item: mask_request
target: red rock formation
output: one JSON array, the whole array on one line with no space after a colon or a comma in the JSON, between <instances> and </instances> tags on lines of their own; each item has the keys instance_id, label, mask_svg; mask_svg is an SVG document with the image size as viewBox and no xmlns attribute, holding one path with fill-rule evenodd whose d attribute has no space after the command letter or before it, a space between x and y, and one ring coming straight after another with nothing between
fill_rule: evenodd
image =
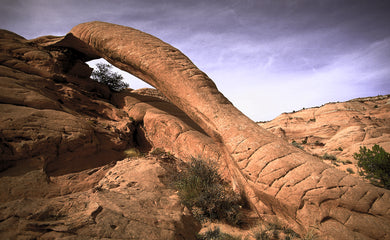
<instances>
[{"instance_id":1,"label":"red rock formation","mask_svg":"<svg viewBox=\"0 0 390 240\"><path fill-rule=\"evenodd\" d=\"M34 169L44 166L46 172L50 175L56 175L97 166L122 158L122 152L129 144L128 140L132 135L133 128L126 113L116 108L106 100L110 95L109 89L92 81L86 81L73 75L73 67L81 64L77 57L78 53L70 49L56 49L46 50L38 47L34 41L30 42L15 34L5 31L1 31L1 68L0 107L1 151L2 169L13 166L12 170L16 173L28 169ZM107 125L95 124L96 119L103 119ZM84 68L91 72L88 66L84 63ZM111 156L110 161L104 156ZM121 133L114 131L118 128Z\"/></svg>"},{"instance_id":2,"label":"red rock formation","mask_svg":"<svg viewBox=\"0 0 390 240\"><path fill-rule=\"evenodd\" d=\"M141 160L136 163L118 163L118 168L111 172L102 165L120 158L123 150L138 144L164 148L184 159L192 156L212 159L221 163L221 171L230 176L235 187L246 194L253 208L259 213L274 213L303 235L312 228L326 239L384 239L390 237L390 191L374 187L331 167L262 128L238 111L217 89L214 83L178 50L154 37L131 28L100 22L78 24L66 37L43 37L30 42L8 31L1 34L0 83L6 89L0 92L2 114L1 119L1 156L3 168L0 189L7 193L2 196L0 226L6 237L18 234L41 236L102 237L118 237L115 230L119 226L121 234L134 234L129 229L134 221L140 223L137 229L148 226L151 238L183 238L183 229L191 229L187 236L194 236L195 226L183 208L179 207L174 193L162 186L158 175L150 174L153 180L136 181L126 172L138 171L144 163L152 172L165 174L157 160L151 165ZM118 67L135 75L157 88L169 101L128 91L113 94L96 83L83 79L85 65L81 62L101 56ZM118 182L121 176L129 189L136 182L143 186L144 194L151 194L151 201L142 208L142 194L137 195L134 212L151 208L152 219L133 218L123 213L124 209L116 199L123 200L133 193ZM146 185L151 181L164 193L161 202L168 202L167 207L162 207ZM51 196L49 205L52 210L39 210L38 201L22 200L33 197L41 198ZM77 181L67 186L65 179L77 179L98 174L89 184L84 185ZM20 189L17 179L23 182L36 181L39 188ZM76 203L76 197L86 202L94 201L81 209L63 202ZM145 169L134 175L141 179L149 170ZM84 172L80 170L99 166L96 170ZM90 196L89 188L98 186L97 190ZM164 212L171 213L172 218L164 218ZM73 193L66 196L59 196L58 192ZM28 207L17 210L18 203ZM32 167L26 171L25 161ZM96 179L105 181L96 186ZM47 216L52 216L60 221L53 221ZM157 221L154 227L147 224ZM45 172L52 176L46 179Z\"/></svg>"},{"instance_id":3,"label":"red rock formation","mask_svg":"<svg viewBox=\"0 0 390 240\"><path fill-rule=\"evenodd\" d=\"M180 204L177 194L164 180L172 174L165 164L154 158L124 159L124 150L138 145L139 131L144 126L124 111L114 106L110 100L113 96L107 87L89 79L90 69L83 61L90 58L89 54L84 54L73 49L47 44L58 37L44 37L29 41L13 33L2 30L0 34L0 207L0 239L57 239L61 238L74 239L108 238L161 239L193 239L200 227L187 210ZM147 107L135 115L154 113L156 117L168 115L156 107L165 104L170 113L171 126L177 120L179 125L188 126L172 115L182 114L176 112L177 108L168 103L152 97L147 100L144 96L128 91L124 95L132 99L144 99ZM150 118L147 130L154 131L152 122L164 132L170 132L158 120Z\"/></svg>"},{"instance_id":4,"label":"red rock formation","mask_svg":"<svg viewBox=\"0 0 390 240\"><path fill-rule=\"evenodd\" d=\"M319 107L305 109L292 113L284 113L273 120L259 125L290 142L295 141L300 144L309 153L316 154L321 156L326 153L334 155L341 160L354 162L353 154L359 151L359 146L367 146L371 148L374 144L378 144L383 147L386 151L390 152L390 95L374 97L354 99L346 102L336 103L329 103ZM306 140L306 143L302 144Z\"/></svg>"},{"instance_id":5,"label":"red rock formation","mask_svg":"<svg viewBox=\"0 0 390 240\"><path fill-rule=\"evenodd\" d=\"M385 238L390 236L389 191L374 187L331 167L312 156L294 147L260 127L236 109L217 89L214 83L178 50L152 36L128 27L99 22L91 22L78 25L72 29L71 34L85 43L114 65L133 74L154 86L160 91L174 104L182 110L195 122L217 143L221 143L227 150L223 156L236 184L247 193L249 199L255 208L261 213L265 205L273 212L294 224L295 229L302 233L307 231L312 225L324 236L337 239L374 238Z\"/></svg>"}]
</instances>

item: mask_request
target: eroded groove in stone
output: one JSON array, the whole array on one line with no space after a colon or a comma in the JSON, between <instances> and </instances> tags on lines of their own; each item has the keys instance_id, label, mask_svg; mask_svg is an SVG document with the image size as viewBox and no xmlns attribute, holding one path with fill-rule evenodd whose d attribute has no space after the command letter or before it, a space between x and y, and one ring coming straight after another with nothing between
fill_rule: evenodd
<instances>
[{"instance_id":1,"label":"eroded groove in stone","mask_svg":"<svg viewBox=\"0 0 390 240\"><path fill-rule=\"evenodd\" d=\"M273 186L273 184L282 179L286 177L288 176L286 175L292 174L293 171L305 164L306 163L301 163L299 164L295 166L294 166L286 171L285 174L284 174L279 177L274 179L270 186ZM304 181L307 178L305 178L300 181L294 184L295 185L299 183L300 182ZM288 181L284 181L283 185L285 185L287 182Z\"/></svg>"}]
</instances>

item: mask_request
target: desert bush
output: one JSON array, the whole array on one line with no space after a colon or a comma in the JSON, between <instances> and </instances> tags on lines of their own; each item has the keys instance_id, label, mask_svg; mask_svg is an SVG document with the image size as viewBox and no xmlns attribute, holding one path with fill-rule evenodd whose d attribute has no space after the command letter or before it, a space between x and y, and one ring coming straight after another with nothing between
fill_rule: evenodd
<instances>
[{"instance_id":1,"label":"desert bush","mask_svg":"<svg viewBox=\"0 0 390 240\"><path fill-rule=\"evenodd\" d=\"M212 220L223 220L230 224L234 224L235 225L240 223L240 216L239 211L242 204L242 200L240 196L232 190L228 183L225 182L218 173L216 168L213 164L209 164L202 160L194 158L188 165L188 167L179 174L176 181L176 187L178 190L178 194L183 204L189 208L198 220L202 221L208 218Z\"/></svg>"},{"instance_id":2,"label":"desert bush","mask_svg":"<svg viewBox=\"0 0 390 240\"><path fill-rule=\"evenodd\" d=\"M318 158L323 158L321 156L315 153L311 155Z\"/></svg>"},{"instance_id":3,"label":"desert bush","mask_svg":"<svg viewBox=\"0 0 390 240\"><path fill-rule=\"evenodd\" d=\"M302 146L294 140L292 141L292 145L298 148L303 150L303 146Z\"/></svg>"},{"instance_id":4,"label":"desert bush","mask_svg":"<svg viewBox=\"0 0 390 240\"><path fill-rule=\"evenodd\" d=\"M354 159L358 160L358 164L359 170L361 175L363 175L373 183L375 184L378 180L380 186L390 189L390 154L386 152L383 148L376 144L372 148L372 150L368 149L364 146L365 147L360 147L359 153L354 153Z\"/></svg>"},{"instance_id":5,"label":"desert bush","mask_svg":"<svg viewBox=\"0 0 390 240\"><path fill-rule=\"evenodd\" d=\"M351 174L354 174L355 173L353 169L351 168L347 168L346 171Z\"/></svg>"},{"instance_id":6,"label":"desert bush","mask_svg":"<svg viewBox=\"0 0 390 240\"><path fill-rule=\"evenodd\" d=\"M293 239L298 238L301 236L298 234L290 228L283 228L283 231L286 235L285 239Z\"/></svg>"},{"instance_id":7,"label":"desert bush","mask_svg":"<svg viewBox=\"0 0 390 240\"><path fill-rule=\"evenodd\" d=\"M337 160L336 156L326 153L322 156L323 159L328 160L336 161Z\"/></svg>"},{"instance_id":8,"label":"desert bush","mask_svg":"<svg viewBox=\"0 0 390 240\"><path fill-rule=\"evenodd\" d=\"M251 235L254 239L259 240L280 239L300 239L300 235L296 233L290 228L284 226L277 222L267 222L269 223L265 223L254 230Z\"/></svg>"},{"instance_id":9,"label":"desert bush","mask_svg":"<svg viewBox=\"0 0 390 240\"><path fill-rule=\"evenodd\" d=\"M314 240L318 239L317 233L316 235L313 230L309 230L305 236L300 239L305 240Z\"/></svg>"},{"instance_id":10,"label":"desert bush","mask_svg":"<svg viewBox=\"0 0 390 240\"><path fill-rule=\"evenodd\" d=\"M106 85L112 90L117 92L129 87L128 83L122 82L123 78L120 74L111 71L112 65L100 63L99 63L97 64L96 65L97 69L93 71L91 75L92 79L98 82L102 83Z\"/></svg>"},{"instance_id":11,"label":"desert bush","mask_svg":"<svg viewBox=\"0 0 390 240\"><path fill-rule=\"evenodd\" d=\"M197 237L198 240L239 240L242 238L240 237L235 237L229 234L221 232L218 226L213 229L210 229L203 234L198 234Z\"/></svg>"},{"instance_id":12,"label":"desert bush","mask_svg":"<svg viewBox=\"0 0 390 240\"><path fill-rule=\"evenodd\" d=\"M257 240L269 240L270 238L270 237L267 232L266 230L262 230L254 233L254 238Z\"/></svg>"},{"instance_id":13,"label":"desert bush","mask_svg":"<svg viewBox=\"0 0 390 240\"><path fill-rule=\"evenodd\" d=\"M314 144L316 146L325 146L325 144L321 142L320 143L317 139Z\"/></svg>"}]
</instances>

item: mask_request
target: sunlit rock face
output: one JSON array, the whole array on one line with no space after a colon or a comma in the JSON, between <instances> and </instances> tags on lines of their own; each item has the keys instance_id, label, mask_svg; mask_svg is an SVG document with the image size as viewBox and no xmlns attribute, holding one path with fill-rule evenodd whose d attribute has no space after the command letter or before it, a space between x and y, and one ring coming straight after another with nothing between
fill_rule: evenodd
<instances>
[{"instance_id":1,"label":"sunlit rock face","mask_svg":"<svg viewBox=\"0 0 390 240\"><path fill-rule=\"evenodd\" d=\"M1 200L7 210L2 218L3 230L21 220L12 214L16 201L31 197L50 197L47 207L69 198L60 193L84 194L91 193L88 197L76 197L87 203L92 196L95 200L81 210L83 218L73 217L74 209L61 207L53 208L56 213L44 214L61 219L59 212L69 217L64 219L83 219L82 227L70 227L62 221L45 228L40 225L31 229L30 224L49 220L45 217L28 219L25 225L19 224L18 231L22 234L41 234L38 230L44 228L47 234L62 234L60 230L73 236L116 236L115 229L126 229L131 219L116 200L128 198L132 182L136 182L145 193L135 195L136 202L150 194L152 214L156 219L171 227L164 228L157 224L149 229L154 235L180 239L189 239L198 228L187 211L178 203L175 193L162 183L158 177L153 180L141 179L143 175L155 176L151 172L163 171L156 176L165 175L158 160L151 163L138 160L137 167L131 162L116 163L117 168L107 164L123 158L122 152L129 147L137 147L146 151L154 147L164 148L184 160L194 157L208 158L219 163L221 173L230 180L234 188L246 196L252 208L260 216L264 214L276 214L281 220L303 235L312 230L326 239L384 239L390 237L390 191L375 187L330 166L259 126L241 113L219 92L212 80L177 49L150 35L129 27L100 22L91 22L76 25L66 37L43 37L30 42L8 31L2 34L1 83L5 86L0 93L2 117L1 149L2 169L1 188L6 190ZM165 97L128 90L118 93L112 93L106 88L86 78L84 61L100 57L153 85ZM11 182L19 186L17 179L38 179L39 190L33 191L21 187L9 188ZM158 202L144 181L154 182L165 193ZM109 223L99 222L105 215L109 219L122 219L117 223ZM133 179L131 171L140 171L140 181ZM91 180L86 183L77 180L84 176ZM137 219L141 223L150 223L150 219ZM102 227L95 230L90 230L94 223ZM25 219L37 212L30 210ZM191 230L185 237L182 229ZM167 218L163 211L173 213ZM136 213L141 206L133 205ZM118 191L121 195L117 198L113 197ZM29 54L25 58L25 52L37 51ZM119 182L121 176L126 187ZM112 179L114 172L119 177Z\"/></svg>"}]
</instances>

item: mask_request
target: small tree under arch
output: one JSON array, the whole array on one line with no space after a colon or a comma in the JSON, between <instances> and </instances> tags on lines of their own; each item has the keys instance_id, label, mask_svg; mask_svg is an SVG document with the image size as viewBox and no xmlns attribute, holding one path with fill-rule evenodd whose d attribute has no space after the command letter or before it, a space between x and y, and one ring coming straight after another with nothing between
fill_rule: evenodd
<instances>
[{"instance_id":1,"label":"small tree under arch","mask_svg":"<svg viewBox=\"0 0 390 240\"><path fill-rule=\"evenodd\" d=\"M99 63L95 65L98 68L94 70L91 75L92 79L98 82L102 83L106 85L112 90L118 92L130 86L127 83L123 82L123 76L115 72L111 72L112 65L109 64Z\"/></svg>"}]
</instances>

